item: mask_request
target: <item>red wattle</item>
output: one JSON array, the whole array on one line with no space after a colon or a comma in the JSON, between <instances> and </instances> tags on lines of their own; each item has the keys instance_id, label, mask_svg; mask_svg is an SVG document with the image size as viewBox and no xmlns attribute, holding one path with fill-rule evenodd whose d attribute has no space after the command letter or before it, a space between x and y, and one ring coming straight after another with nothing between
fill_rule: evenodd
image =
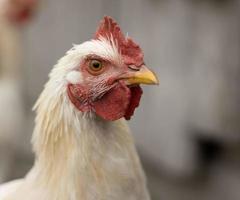
<instances>
[{"instance_id":1,"label":"red wattle","mask_svg":"<svg viewBox=\"0 0 240 200\"><path fill-rule=\"evenodd\" d=\"M129 101L131 97L131 94L129 89L126 85L119 83L119 85L118 85L109 91L100 99L94 102L93 103L93 107L97 115L101 116L102 118L106 120L113 121L121 118L124 116L129 104Z\"/></svg>"},{"instance_id":2,"label":"red wattle","mask_svg":"<svg viewBox=\"0 0 240 200\"><path fill-rule=\"evenodd\" d=\"M133 115L135 110L139 105L141 97L143 92L140 86L134 86L130 88L131 92L131 96L129 105L124 116L126 120L130 120L131 116Z\"/></svg>"}]
</instances>

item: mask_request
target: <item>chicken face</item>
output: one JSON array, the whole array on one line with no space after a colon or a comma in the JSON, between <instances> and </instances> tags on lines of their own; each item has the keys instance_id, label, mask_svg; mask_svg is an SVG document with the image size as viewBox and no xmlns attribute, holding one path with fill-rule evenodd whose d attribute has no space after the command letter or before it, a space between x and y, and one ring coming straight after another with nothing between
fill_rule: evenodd
<instances>
[{"instance_id":1,"label":"chicken face","mask_svg":"<svg viewBox=\"0 0 240 200\"><path fill-rule=\"evenodd\" d=\"M139 104L142 93L142 90L138 84L158 84L157 77L144 64L142 51L138 45L133 42L130 38L125 38L121 32L119 26L109 17L105 17L97 31L94 40L85 43L78 47L80 49L84 49L84 54L78 66L67 75L68 85L68 95L71 101L77 109L83 112L94 112L99 116L106 120L116 120L124 117L129 120L133 114L135 109Z\"/></svg>"},{"instance_id":2,"label":"chicken face","mask_svg":"<svg viewBox=\"0 0 240 200\"><path fill-rule=\"evenodd\" d=\"M34 9L35 11L38 1L39 0L1 0L1 5L2 15L6 17L11 23L18 24L23 24L28 21L32 16L34 13Z\"/></svg>"}]
</instances>

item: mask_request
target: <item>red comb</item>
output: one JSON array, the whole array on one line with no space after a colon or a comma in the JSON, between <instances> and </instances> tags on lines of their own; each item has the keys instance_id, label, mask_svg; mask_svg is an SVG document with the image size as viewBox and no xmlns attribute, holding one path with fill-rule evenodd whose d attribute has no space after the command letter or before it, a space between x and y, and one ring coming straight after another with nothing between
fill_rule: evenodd
<instances>
[{"instance_id":1,"label":"red comb","mask_svg":"<svg viewBox=\"0 0 240 200\"><path fill-rule=\"evenodd\" d=\"M102 21L101 21L99 26L95 34L95 39L99 39L102 37L108 40L111 40L111 37L119 49L119 51L123 57L125 64L129 65L131 64L136 66L139 67L143 64L143 53L140 47L130 38L126 38L121 31L120 27L119 26L111 17L107 16L106 15Z\"/></svg>"}]
</instances>

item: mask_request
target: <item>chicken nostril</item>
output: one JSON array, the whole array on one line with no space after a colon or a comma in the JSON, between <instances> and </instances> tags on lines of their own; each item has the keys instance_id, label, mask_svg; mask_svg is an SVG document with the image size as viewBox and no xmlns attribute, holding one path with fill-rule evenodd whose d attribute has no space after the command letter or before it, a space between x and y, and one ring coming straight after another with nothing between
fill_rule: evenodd
<instances>
[{"instance_id":1,"label":"chicken nostril","mask_svg":"<svg viewBox=\"0 0 240 200\"><path fill-rule=\"evenodd\" d=\"M140 69L140 68L134 65L128 65L128 68L134 71L139 71Z\"/></svg>"}]
</instances>

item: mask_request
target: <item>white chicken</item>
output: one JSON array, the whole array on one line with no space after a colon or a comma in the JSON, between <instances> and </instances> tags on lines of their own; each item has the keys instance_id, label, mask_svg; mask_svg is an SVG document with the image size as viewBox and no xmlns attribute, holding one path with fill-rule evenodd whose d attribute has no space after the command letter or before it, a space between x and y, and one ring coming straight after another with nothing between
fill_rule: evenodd
<instances>
[{"instance_id":1,"label":"white chicken","mask_svg":"<svg viewBox=\"0 0 240 200\"><path fill-rule=\"evenodd\" d=\"M20 50L19 33L18 26L24 23L31 17L31 13L34 7L36 0L0 0L0 102L1 106L0 119L0 128L1 126L0 135L0 182L3 182L8 176L10 172L13 156L15 150L8 147L13 145L13 141L18 140L22 129L23 115L23 107L20 89L20 82L19 69L21 61Z\"/></svg>"},{"instance_id":2,"label":"white chicken","mask_svg":"<svg viewBox=\"0 0 240 200\"><path fill-rule=\"evenodd\" d=\"M105 17L98 28L94 39L73 47L55 66L50 74L50 78L38 100L34 108L37 113L32 141L36 158L34 166L27 176L23 179L8 183L0 187L0 200L99 200L150 200L145 178L134 144L132 136L124 119L130 119L139 104L142 92L139 84L158 84L157 77L144 65L142 49L129 38L125 38L116 22L111 17Z\"/></svg>"}]
</instances>

